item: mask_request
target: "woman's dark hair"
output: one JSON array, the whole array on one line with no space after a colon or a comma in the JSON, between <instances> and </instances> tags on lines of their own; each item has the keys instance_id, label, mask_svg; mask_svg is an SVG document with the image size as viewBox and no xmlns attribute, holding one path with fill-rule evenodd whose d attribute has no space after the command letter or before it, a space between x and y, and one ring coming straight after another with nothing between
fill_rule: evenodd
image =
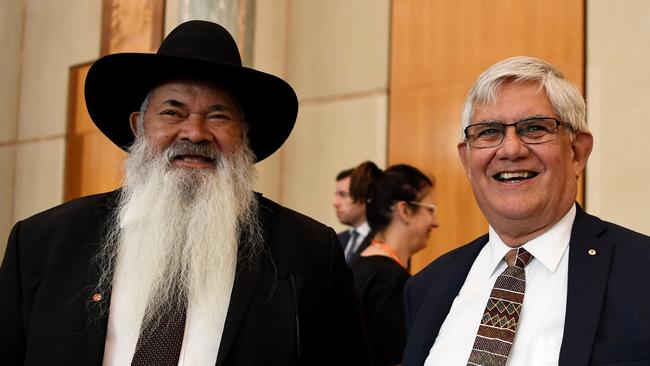
<instances>
[{"instance_id":1,"label":"woman's dark hair","mask_svg":"<svg viewBox=\"0 0 650 366\"><path fill-rule=\"evenodd\" d=\"M433 186L433 181L418 169L412 166L405 164L399 164L390 167L376 178L369 188L366 197L366 214L367 220L373 232L376 232L384 229L389 225L392 218L392 208L395 203L401 201L420 201L423 189Z\"/></svg>"},{"instance_id":2,"label":"woman's dark hair","mask_svg":"<svg viewBox=\"0 0 650 366\"><path fill-rule=\"evenodd\" d=\"M353 202L365 202L365 201L369 187L374 180L381 175L382 171L372 161L365 161L353 169L350 175L350 179L349 192Z\"/></svg>"}]
</instances>

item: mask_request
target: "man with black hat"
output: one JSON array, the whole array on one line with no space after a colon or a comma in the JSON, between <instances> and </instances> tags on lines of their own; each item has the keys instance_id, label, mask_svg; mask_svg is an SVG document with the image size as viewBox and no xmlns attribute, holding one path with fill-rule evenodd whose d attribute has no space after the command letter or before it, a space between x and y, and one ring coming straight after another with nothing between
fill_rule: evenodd
<instances>
[{"instance_id":1,"label":"man with black hat","mask_svg":"<svg viewBox=\"0 0 650 366\"><path fill-rule=\"evenodd\" d=\"M220 26L206 21L192 21L181 24L165 39L157 54L112 54L99 59L88 72L85 93L88 110L97 127L116 144L130 153L125 162L124 187L116 191L82 198L60 205L15 224L0 271L0 365L319 365L362 365L367 363L365 340L351 285L351 277L334 231L253 192L254 164L276 151L288 137L297 116L297 99L292 87L277 77L241 66L239 53L232 37Z\"/></svg>"}]
</instances>

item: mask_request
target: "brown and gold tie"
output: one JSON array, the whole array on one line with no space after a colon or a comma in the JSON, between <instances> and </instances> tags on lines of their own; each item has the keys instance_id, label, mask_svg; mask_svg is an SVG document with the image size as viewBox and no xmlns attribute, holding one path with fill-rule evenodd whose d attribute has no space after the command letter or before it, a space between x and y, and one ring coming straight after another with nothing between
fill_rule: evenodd
<instances>
[{"instance_id":1,"label":"brown and gold tie","mask_svg":"<svg viewBox=\"0 0 650 366\"><path fill-rule=\"evenodd\" d=\"M496 366L505 366L513 343L523 302L526 282L524 269L533 256L521 247L509 251L506 255L508 267L498 276L487 303L467 365Z\"/></svg>"}]
</instances>

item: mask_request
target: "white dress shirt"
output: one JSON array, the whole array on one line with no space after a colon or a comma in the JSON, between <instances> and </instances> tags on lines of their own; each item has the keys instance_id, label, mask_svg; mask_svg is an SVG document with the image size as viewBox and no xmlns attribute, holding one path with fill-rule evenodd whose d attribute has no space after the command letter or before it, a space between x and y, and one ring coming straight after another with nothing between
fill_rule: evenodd
<instances>
[{"instance_id":1,"label":"white dress shirt","mask_svg":"<svg viewBox=\"0 0 650 366\"><path fill-rule=\"evenodd\" d=\"M576 212L575 204L564 217L549 231L523 245L534 257L526 267L526 288L517 331L507 364L513 366L557 365L563 333L566 307L568 272L569 240ZM492 227L489 227L489 240L475 260L459 293L455 299L425 362L425 366L443 365L450 366L467 364L486 304L496 279L507 265L504 259L506 253L510 248L503 243Z\"/></svg>"},{"instance_id":2,"label":"white dress shirt","mask_svg":"<svg viewBox=\"0 0 650 366\"><path fill-rule=\"evenodd\" d=\"M363 241L370 231L371 229L368 223L364 221L364 223L354 228L350 229L350 238L344 249L345 256L348 257L350 252L354 253L358 251L358 249ZM352 233L353 231L357 231L358 235L354 241L355 242L351 242L352 238L354 237Z\"/></svg>"},{"instance_id":3,"label":"white dress shirt","mask_svg":"<svg viewBox=\"0 0 650 366\"><path fill-rule=\"evenodd\" d=\"M365 238L369 233L371 230L369 223L365 222L354 229L359 232L359 236L356 243L356 248L354 249L358 249L358 247Z\"/></svg>"},{"instance_id":4,"label":"white dress shirt","mask_svg":"<svg viewBox=\"0 0 650 366\"><path fill-rule=\"evenodd\" d=\"M178 365L183 366L211 366L215 365L221 341L227 311L230 300L234 278L234 273L229 281L230 285L223 289L224 295L219 297L219 304L215 304L221 313L214 308L208 308L201 302L190 299L187 307L185 328ZM134 309L133 305L128 301L123 285L129 282L128 276L121 271L117 262L111 294L108 322L103 361L103 366L119 366L130 365L135 352L137 342L144 309ZM139 213L129 210L126 214L121 227L137 219Z\"/></svg>"},{"instance_id":5,"label":"white dress shirt","mask_svg":"<svg viewBox=\"0 0 650 366\"><path fill-rule=\"evenodd\" d=\"M187 309L185 329L178 366L188 366L215 365L224 327L226 313L217 318L203 315L215 309L199 309L196 303L190 302ZM104 355L103 366L122 366L131 364L139 334L139 326L135 327L136 332L126 322L130 319L141 318L141 315L134 314L134 309L122 295L120 291L120 284L123 278L115 281L112 291ZM223 297L222 301L228 303L230 299L230 290L227 295ZM213 322L206 321L209 317Z\"/></svg>"}]
</instances>

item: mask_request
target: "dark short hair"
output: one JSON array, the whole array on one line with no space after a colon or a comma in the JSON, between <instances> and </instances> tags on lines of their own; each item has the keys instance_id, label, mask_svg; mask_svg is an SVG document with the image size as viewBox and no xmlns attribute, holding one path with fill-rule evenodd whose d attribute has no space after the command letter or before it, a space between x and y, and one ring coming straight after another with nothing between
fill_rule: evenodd
<instances>
[{"instance_id":1,"label":"dark short hair","mask_svg":"<svg viewBox=\"0 0 650 366\"><path fill-rule=\"evenodd\" d=\"M355 168L348 168L350 169L346 169L338 173L336 177L336 181L339 181L344 179L350 177L354 169Z\"/></svg>"},{"instance_id":2,"label":"dark short hair","mask_svg":"<svg viewBox=\"0 0 650 366\"><path fill-rule=\"evenodd\" d=\"M369 188L366 197L366 214L367 220L373 232L376 232L384 229L391 223L393 206L396 202L403 201L419 201L422 197L423 190L434 185L433 180L426 176L423 172L412 166L405 164L399 164L390 167L376 178Z\"/></svg>"}]
</instances>

